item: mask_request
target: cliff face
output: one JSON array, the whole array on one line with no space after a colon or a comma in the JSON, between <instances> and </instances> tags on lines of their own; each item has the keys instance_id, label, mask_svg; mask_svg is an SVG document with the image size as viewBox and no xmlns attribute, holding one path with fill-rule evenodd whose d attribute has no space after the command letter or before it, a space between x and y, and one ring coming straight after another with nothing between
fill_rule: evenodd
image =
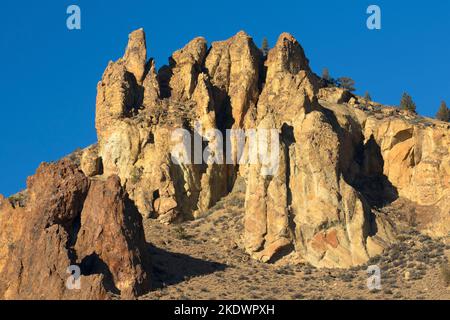
<instances>
[{"instance_id":1,"label":"cliff face","mask_svg":"<svg viewBox=\"0 0 450 320\"><path fill-rule=\"evenodd\" d=\"M399 196L415 203L421 208L429 208L432 213L424 215L417 213L415 219L422 231L436 237L447 237L450 230L450 129L449 123L427 121L419 122L415 119L407 119L390 116L385 118L368 117L364 125L364 134L366 141L372 139L378 148L384 164L382 173L396 189Z\"/></svg>"},{"instance_id":2,"label":"cliff face","mask_svg":"<svg viewBox=\"0 0 450 320\"><path fill-rule=\"evenodd\" d=\"M4 299L105 299L114 294L120 294L124 298L133 298L149 289L150 280L148 274L149 260L142 225L142 217L134 210L122 188L118 176L111 176L105 180L89 180L73 162L65 160L52 164L42 164L34 175L27 180L28 197L26 207L15 207L6 199L0 196L0 243L1 247L0 264L0 296ZM71 273L67 271L70 266L79 266L79 272L75 277L79 279L82 290L72 290L66 285Z\"/></svg>"},{"instance_id":3,"label":"cliff face","mask_svg":"<svg viewBox=\"0 0 450 320\"><path fill-rule=\"evenodd\" d=\"M267 263L292 250L300 261L306 261L315 266L346 268L364 263L396 241L396 224L393 218L374 210L401 198L413 202L420 210L414 213L415 226L432 236L447 236L450 228L450 140L448 124L418 117L364 100L340 89L320 87L319 79L311 70L303 49L291 35L283 33L265 58L249 36L242 31L226 41L213 42L209 49L204 38L196 38L170 57L169 64L157 71L153 59L148 60L144 30L131 32L124 56L117 61L109 63L97 88L96 121L98 145L85 149L81 157L81 171L65 163L58 165L71 168L76 178L73 186L62 177L49 192L61 195L55 204L48 193L35 193L32 182L29 186L29 199L25 208L13 208L5 198L1 200L0 212L2 251L0 258L0 272L6 274L13 263L25 266L23 261L15 261L6 247L19 242L23 256L30 256L25 237L47 235L51 228L61 229L55 243L45 243L52 248L70 248L79 254L76 259L63 249L57 251L58 258L48 249L44 255L63 264L58 270L95 253L110 269L110 277L117 290L133 297L148 286L148 276L141 266L147 264L141 220L135 216L134 204L144 219L155 218L164 223L174 223L205 216L214 204L229 193L238 177L244 178L246 185L243 248L254 258ZM276 141L271 143L271 150L277 145L276 170L271 173L270 163L249 163L241 160L261 151L255 149L249 136L225 135L227 129L246 132L256 129L265 129L276 134ZM182 139L194 148L196 140L205 149L215 150L212 155L224 161L193 163L177 163L172 159L174 148ZM6 298L21 295L20 288L11 287L0 291ZM69 238L75 219L82 221L76 241ZM42 228L32 227L23 214L30 212ZM184 129L190 136L174 138L175 129ZM114 260L117 255L131 256L118 266ZM223 133L222 139L210 132ZM108 243L117 237L119 244ZM95 225L104 226L101 233ZM60 289L58 297L66 297ZM38 179L40 170L31 181ZM29 278L31 285L38 280ZM24 276L15 274L16 280Z\"/></svg>"},{"instance_id":4,"label":"cliff face","mask_svg":"<svg viewBox=\"0 0 450 320\"><path fill-rule=\"evenodd\" d=\"M381 201L386 203L400 196L423 205L436 207L436 212L424 229L434 235L446 235L448 224L448 169L449 157L448 126L436 122L427 128L419 122L415 124L398 114L391 115L364 111L357 98L339 89L321 89L300 44L289 34L282 34L267 57L263 57L249 36L242 32L225 41L213 43L207 51L205 39L197 38L172 55L169 65L156 74L153 61L146 63L141 54L132 57L128 51L145 52L144 36L142 30L132 33L124 58L109 65L100 84L97 106L97 127L99 139L99 152L106 174L118 174L143 215L156 217L165 223L201 217L215 202L230 191L237 175L243 176L247 183L243 238L246 250L255 258L268 262L276 253L292 246L306 260L316 266L347 267L365 262L395 240L395 228L387 217L373 214L370 208ZM239 163L239 139L232 136L224 150L230 153L232 162L228 164L175 165L170 159L172 130L180 127L192 132L197 123L204 129L275 129L280 136L279 172L275 176L261 175L263 165ZM196 131L206 142L211 143L204 131ZM128 67L129 63L139 70L138 74ZM251 149L246 138L246 152Z\"/></svg>"}]
</instances>

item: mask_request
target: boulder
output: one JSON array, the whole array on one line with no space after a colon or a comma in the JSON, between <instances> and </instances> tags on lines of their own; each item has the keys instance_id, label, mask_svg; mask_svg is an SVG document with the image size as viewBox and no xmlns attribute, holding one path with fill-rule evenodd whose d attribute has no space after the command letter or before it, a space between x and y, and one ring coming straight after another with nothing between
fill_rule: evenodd
<instances>
[{"instance_id":1,"label":"boulder","mask_svg":"<svg viewBox=\"0 0 450 320\"><path fill-rule=\"evenodd\" d=\"M352 99L353 103L356 101L354 96L352 93L345 89L336 87L328 87L324 88L320 88L319 90L318 97L320 100L328 101L326 102L340 104L349 103Z\"/></svg>"},{"instance_id":2,"label":"boulder","mask_svg":"<svg viewBox=\"0 0 450 320\"><path fill-rule=\"evenodd\" d=\"M98 154L97 146L93 145L85 149L82 154L80 164L81 169L86 176L88 177L92 177L97 175L101 175L103 172L103 167L101 158Z\"/></svg>"},{"instance_id":3,"label":"boulder","mask_svg":"<svg viewBox=\"0 0 450 320\"><path fill-rule=\"evenodd\" d=\"M149 261L140 215L136 214L121 187L118 178L113 176L106 181L95 181L91 184L88 179L74 163L67 160L62 160L56 163L41 165L34 176L30 177L27 182L29 197L26 206L14 208L7 199L0 196L0 296L4 299L108 299L115 295L120 295L124 298L133 298L149 289L148 265ZM80 288L69 286L71 273L76 269L80 270L79 279Z\"/></svg>"}]
</instances>

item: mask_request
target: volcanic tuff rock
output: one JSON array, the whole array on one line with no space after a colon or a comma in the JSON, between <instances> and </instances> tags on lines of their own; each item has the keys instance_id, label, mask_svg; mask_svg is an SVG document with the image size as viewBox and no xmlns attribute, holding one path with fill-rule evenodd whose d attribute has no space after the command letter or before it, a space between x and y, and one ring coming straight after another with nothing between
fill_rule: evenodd
<instances>
[{"instance_id":1,"label":"volcanic tuff rock","mask_svg":"<svg viewBox=\"0 0 450 320\"><path fill-rule=\"evenodd\" d=\"M383 168L377 168L389 181L397 190L399 196L415 202L419 206L429 208L434 212L426 217L416 217L422 221L421 231L433 236L441 237L449 235L450 228L450 125L441 122L429 123L416 123L400 118L385 118L377 119L373 117L368 117L364 125L364 134L366 141L373 140L384 163Z\"/></svg>"},{"instance_id":2,"label":"volcanic tuff rock","mask_svg":"<svg viewBox=\"0 0 450 320\"><path fill-rule=\"evenodd\" d=\"M448 129L436 127L421 129L419 124L411 124L397 116L380 118L365 111L358 98L343 89L321 88L319 79L311 70L302 47L290 34L283 33L265 58L247 34L242 31L225 41L213 42L209 51L204 38L196 38L172 55L169 64L156 73L153 60L133 59L133 69L129 68L129 54L109 65L100 84L97 102L97 128L99 140L99 152L105 167L105 174L118 174L130 195L144 216L156 217L165 223L200 217L218 200L230 191L237 176L245 177L247 185L243 238L246 250L256 259L270 261L277 253L294 248L300 257L316 266L347 267L365 262L395 240L395 228L389 218L372 213L371 206L377 205L380 199L387 202L401 196L426 206L436 207L436 213L429 219L426 230L434 235L445 235L448 231L448 170L449 156ZM238 164L238 139L232 136L225 150L230 151L232 164L175 165L170 158L172 129L183 128L192 133L200 125L202 129L195 131L209 144L215 143L204 134L206 129L214 128L220 130L262 128L278 130L280 139L279 172L274 176L262 176L261 165ZM138 52L145 52L145 43L131 36L126 52L132 48ZM126 77L136 70L148 70L144 76L144 86L139 85L139 77ZM245 156L250 148L246 139Z\"/></svg>"},{"instance_id":3,"label":"volcanic tuff rock","mask_svg":"<svg viewBox=\"0 0 450 320\"><path fill-rule=\"evenodd\" d=\"M169 64L157 70L153 59L148 60L144 33L141 29L131 33L124 56L108 65L97 87L96 120L98 143L84 150L79 168L65 160L51 165L42 165L28 183L28 198L25 208L0 198L0 294L5 297L80 298L73 292L65 289L66 267L75 263L82 265L82 284L91 289L82 291L85 298L105 297L119 292L125 297L132 297L146 291L150 280L147 272L148 258L142 231L141 218L154 218L166 224L204 217L212 206L231 191L237 179L245 182L245 209L242 245L248 254L261 261L274 261L289 252L298 262L308 262L317 267L349 267L362 264L396 241L397 228L392 217L377 209L399 199L411 202L416 209L408 214L407 222L434 237L448 236L450 229L450 148L449 125L368 101L337 88L321 88L319 79L312 71L302 47L292 35L283 33L265 58L250 36L241 31L226 41L214 42L209 49L204 38L196 38L169 57ZM274 129L279 139L278 169L274 175L261 175L267 168L267 164L248 164L240 162L238 146L244 145L244 157L252 152L249 138L242 141L232 135L222 151L231 153L230 163L175 164L171 157L172 148L183 138L172 139L173 130L181 128L192 134L191 142L201 137L205 149L221 142L208 134L207 129L216 129L223 133L228 129Z\"/></svg>"},{"instance_id":4,"label":"volcanic tuff rock","mask_svg":"<svg viewBox=\"0 0 450 320\"><path fill-rule=\"evenodd\" d=\"M135 72L128 67L128 55L109 65L100 84L97 105L97 128L99 140L99 152L105 167L105 174L118 174L143 215L157 217L165 223L200 217L231 189L238 174L247 181L243 240L247 251L255 258L267 261L285 249L294 248L301 258L317 266L347 267L363 263L395 240L395 228L387 217L373 214L374 199L388 201L400 196L437 209L426 228L433 235L445 235L448 230L448 165L449 157L448 130L436 128L420 129L418 125L408 124L399 117L379 119L364 112L356 97L342 89L320 88L319 78L312 72L302 47L290 34L283 33L265 58L247 34L240 32L226 41L214 42L208 51L204 38L196 38L174 54L157 75L152 60L148 63L140 58L141 70L147 66L143 88L139 83L139 78L126 78ZM170 158L172 130L180 127L192 132L200 123L201 129L195 132L210 144L204 130L214 128L219 130L259 128L276 129L280 136L279 172L274 176L262 176L260 165L239 165L237 149L239 142L233 135L229 142L232 164L175 165ZM132 48L139 52L145 52L145 44L131 36L126 53ZM352 106L342 104L352 100Z\"/></svg>"},{"instance_id":5,"label":"volcanic tuff rock","mask_svg":"<svg viewBox=\"0 0 450 320\"><path fill-rule=\"evenodd\" d=\"M91 177L101 174L103 169L101 159L98 155L97 145L92 145L84 150L82 153L80 161L80 165L81 169L86 176Z\"/></svg>"},{"instance_id":6,"label":"volcanic tuff rock","mask_svg":"<svg viewBox=\"0 0 450 320\"><path fill-rule=\"evenodd\" d=\"M62 160L53 164L41 164L35 175L29 178L27 183L29 196L25 207L13 207L7 199L0 197L0 249L0 297L4 299L108 299L113 294L121 294L122 298L133 298L149 289L149 277L147 273L149 259L143 234L142 219L136 210L132 210L117 176L111 176L105 181L90 181L73 162ZM66 288L66 282L70 275L67 270L70 265L79 265L81 270L80 282L81 290Z\"/></svg>"}]
</instances>

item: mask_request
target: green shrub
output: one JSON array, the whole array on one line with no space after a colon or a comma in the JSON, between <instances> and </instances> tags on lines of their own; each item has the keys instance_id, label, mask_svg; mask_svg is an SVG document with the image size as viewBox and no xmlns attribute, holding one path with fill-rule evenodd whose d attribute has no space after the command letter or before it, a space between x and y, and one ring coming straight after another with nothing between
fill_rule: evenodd
<instances>
[{"instance_id":1,"label":"green shrub","mask_svg":"<svg viewBox=\"0 0 450 320\"><path fill-rule=\"evenodd\" d=\"M143 168L141 167L134 167L131 173L130 180L133 184L134 184L138 183L141 179L143 174Z\"/></svg>"},{"instance_id":2,"label":"green shrub","mask_svg":"<svg viewBox=\"0 0 450 320\"><path fill-rule=\"evenodd\" d=\"M442 101L439 109L436 115L436 119L440 120L441 121L449 122L450 120L450 109L449 109L444 101Z\"/></svg>"},{"instance_id":3,"label":"green shrub","mask_svg":"<svg viewBox=\"0 0 450 320\"><path fill-rule=\"evenodd\" d=\"M185 240L189 238L189 236L186 231L182 225L177 225L174 230L175 232L175 236L176 238L181 240Z\"/></svg>"},{"instance_id":4,"label":"green shrub","mask_svg":"<svg viewBox=\"0 0 450 320\"><path fill-rule=\"evenodd\" d=\"M27 200L27 195L26 191L23 191L9 197L8 199L11 204L15 207L25 207Z\"/></svg>"},{"instance_id":5,"label":"green shrub","mask_svg":"<svg viewBox=\"0 0 450 320\"><path fill-rule=\"evenodd\" d=\"M401 109L410 111L414 113L416 113L416 105L409 94L405 92L406 93L403 93L400 104L400 107Z\"/></svg>"}]
</instances>

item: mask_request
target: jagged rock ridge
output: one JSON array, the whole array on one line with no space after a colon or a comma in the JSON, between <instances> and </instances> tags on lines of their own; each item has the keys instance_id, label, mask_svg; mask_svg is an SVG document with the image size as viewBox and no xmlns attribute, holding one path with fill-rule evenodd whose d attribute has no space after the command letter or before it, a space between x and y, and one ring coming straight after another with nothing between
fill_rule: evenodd
<instances>
[{"instance_id":1,"label":"jagged rock ridge","mask_svg":"<svg viewBox=\"0 0 450 320\"><path fill-rule=\"evenodd\" d=\"M432 210L433 214L415 214L420 230L434 236L447 236L449 231L450 169L449 125L437 121L423 120L406 113L370 102L338 88L321 88L319 79L312 71L303 49L292 35L283 33L265 58L248 34L242 31L225 41L213 42L209 49L204 38L196 38L169 57L169 64L157 71L153 59L148 60L144 30L140 29L130 34L124 57L109 63L97 87L96 122L98 144L85 150L81 158L81 185L72 191L64 182L55 189L65 190L57 206L85 205L62 213L47 204L31 210L38 200L33 198L32 188L27 206L41 223L51 216L53 225L70 229L76 216L81 220L81 229L73 250L87 257L95 253L107 266L116 264L103 245L116 234L123 235L122 241L129 244L128 250L117 248L116 255L132 255L146 261L141 233L142 226L133 213L133 204L144 218L155 218L164 223L173 223L204 217L216 202L229 193L238 177L246 181L244 228L241 245L254 258L265 262L274 260L287 253L295 255L298 262L308 262L315 266L346 268L364 263L396 240L396 227L391 218L373 210L400 197L413 201L419 206ZM175 164L170 157L175 141L171 140L173 131L179 127L201 137L206 146L218 143L207 134L207 129L216 129L223 133L228 129L272 129L278 131L280 150L277 175L261 175L264 165L240 163L237 149L243 141L231 136L224 151L230 151L231 164ZM130 262L110 271L117 290L136 295L148 286L148 276L134 257ZM12 226L11 219L17 219L20 228L28 228L27 222L8 216L8 211L21 212L26 209L11 207L3 198L1 225ZM108 225L109 207L126 225L125 232L116 225ZM21 233L10 234L2 230L2 245L21 241ZM7 272L11 257L9 249L0 258L0 272ZM2 294L13 298L21 289L9 288ZM93 228L97 222L108 230L100 236ZM97 218L89 213L94 209L103 213ZM62 253L66 262L73 260L68 253ZM245 152L249 153L249 140L244 140ZM114 290L102 286L104 292ZM134 223L126 223L131 216ZM51 247L59 247L60 240Z\"/></svg>"},{"instance_id":2,"label":"jagged rock ridge","mask_svg":"<svg viewBox=\"0 0 450 320\"><path fill-rule=\"evenodd\" d=\"M300 44L288 33L281 34L274 48L264 57L247 34L240 32L226 41L214 42L208 51L204 38L196 38L171 56L169 66L164 67L156 74L153 60L147 63L141 58L139 71L149 67L142 87L137 79L126 79L134 71L128 68L128 55L109 65L99 86L97 109L97 126L99 141L99 153L107 174L118 174L143 215L155 217L166 223L200 217L219 199L230 191L237 175L243 176L247 183L244 246L254 258L268 261L285 249L294 249L300 257L316 266L347 267L363 263L395 240L395 228L387 217L372 214L373 198L387 199L400 195L422 204L435 206L440 209L427 228L432 233L438 229L439 236L447 232L448 203L448 130L435 127L427 130L395 117L379 119L361 110L356 97L349 93L320 88L319 78L309 69L309 63ZM239 165L236 156L237 140L232 138L229 145L235 164L174 165L170 158L170 132L180 126L192 132L197 120L203 128L232 129L265 128L278 130L281 142L280 171L275 177L261 176L259 165ZM131 34L126 53L140 45L139 53L145 50L143 30ZM409 160L414 155L414 151L426 150L426 157L416 162ZM442 179L438 183L426 182L440 172ZM435 146L433 134L442 135L445 139ZM130 97L144 97L140 103L130 103ZM437 193L423 190L429 187L440 189ZM119 82L121 90L114 89Z\"/></svg>"}]
</instances>

